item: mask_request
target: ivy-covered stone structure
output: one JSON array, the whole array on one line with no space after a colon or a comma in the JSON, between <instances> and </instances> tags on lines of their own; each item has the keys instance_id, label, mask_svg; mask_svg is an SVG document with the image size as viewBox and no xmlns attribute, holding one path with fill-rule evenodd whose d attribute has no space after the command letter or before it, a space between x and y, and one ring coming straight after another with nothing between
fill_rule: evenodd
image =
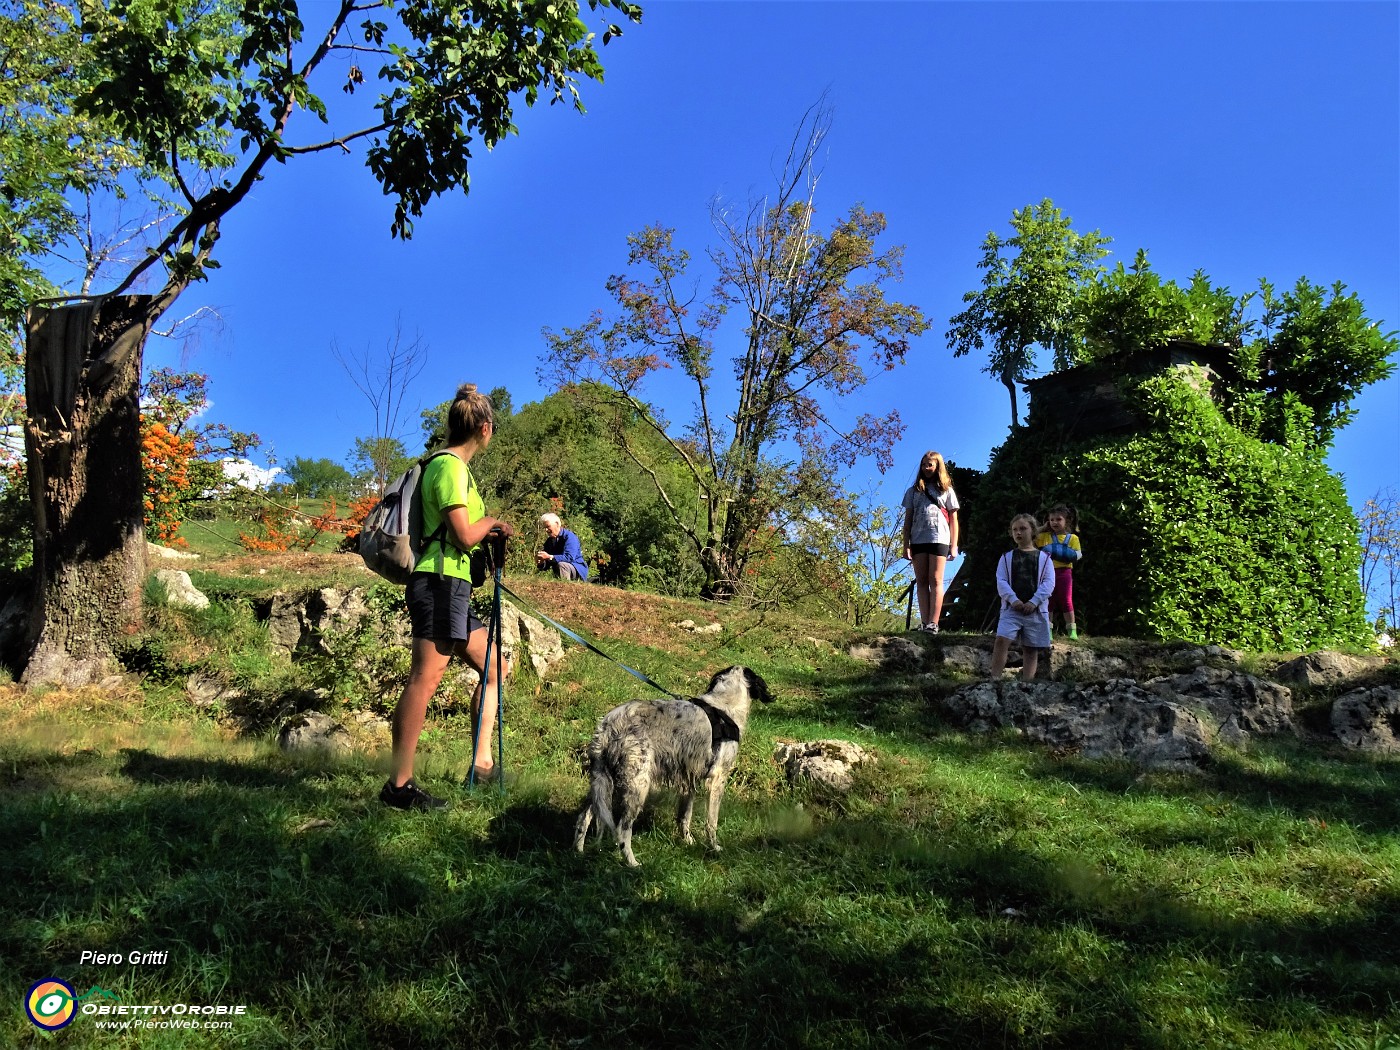
<instances>
[{"instance_id":1,"label":"ivy-covered stone structure","mask_svg":"<svg viewBox=\"0 0 1400 1050\"><path fill-rule=\"evenodd\" d=\"M1340 478L1326 467L1321 449L1262 441L1233 425L1231 357L1222 349L1173 341L1154 351L1119 355L1029 382L1029 420L993 452L987 472L956 471L955 482L963 507L963 564L949 592L944 626L977 631L995 623L995 561L1011 545L1006 529L1013 515L1028 511L1043 521L1048 508L1062 501L1076 508L1085 556L1075 567L1075 601L1081 631L1148 639L1172 639L1272 651L1365 646L1371 643L1358 576L1361 555L1356 522Z\"/></svg>"}]
</instances>

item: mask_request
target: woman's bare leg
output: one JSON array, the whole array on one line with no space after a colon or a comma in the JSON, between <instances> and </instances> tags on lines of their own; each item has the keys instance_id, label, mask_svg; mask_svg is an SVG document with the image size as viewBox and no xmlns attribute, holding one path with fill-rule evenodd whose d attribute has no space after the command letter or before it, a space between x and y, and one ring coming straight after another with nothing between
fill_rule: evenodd
<instances>
[{"instance_id":1,"label":"woman's bare leg","mask_svg":"<svg viewBox=\"0 0 1400 1050\"><path fill-rule=\"evenodd\" d=\"M936 628L940 622L943 604L943 583L947 558L943 556L929 556L932 563L932 578L930 586L931 593L932 615L930 621Z\"/></svg>"},{"instance_id":2,"label":"woman's bare leg","mask_svg":"<svg viewBox=\"0 0 1400 1050\"><path fill-rule=\"evenodd\" d=\"M412 778L417 746L425 719L427 707L439 684L451 657L450 643L421 639L413 639L410 675L395 709L392 720L392 765L391 780L394 786L401 786Z\"/></svg>"},{"instance_id":3,"label":"woman's bare leg","mask_svg":"<svg viewBox=\"0 0 1400 1050\"><path fill-rule=\"evenodd\" d=\"M475 735L473 765L480 770L489 770L495 766L492 751L492 736L497 715L497 689L496 664L497 648L492 647L491 667L486 666L486 653L489 628L481 628L472 632L461 653L480 676L480 684L474 694L472 707L473 729ZM504 674L509 677L509 662L502 659Z\"/></svg>"},{"instance_id":4,"label":"woman's bare leg","mask_svg":"<svg viewBox=\"0 0 1400 1050\"><path fill-rule=\"evenodd\" d=\"M929 623L930 601L930 582L929 577L931 556L923 553L914 553L912 561L915 577L915 592L919 609L921 626Z\"/></svg>"}]
</instances>

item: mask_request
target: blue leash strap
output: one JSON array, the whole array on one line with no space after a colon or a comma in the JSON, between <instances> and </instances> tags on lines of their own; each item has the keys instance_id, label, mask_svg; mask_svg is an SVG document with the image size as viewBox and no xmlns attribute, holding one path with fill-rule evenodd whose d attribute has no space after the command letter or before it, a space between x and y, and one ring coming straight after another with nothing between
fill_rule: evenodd
<instances>
[{"instance_id":1,"label":"blue leash strap","mask_svg":"<svg viewBox=\"0 0 1400 1050\"><path fill-rule=\"evenodd\" d=\"M503 584L498 583L499 591L503 592L564 635L596 654L615 664L633 676L673 699L687 699L672 692L646 675L622 663L604 652L591 642L544 614L531 604L527 602Z\"/></svg>"}]
</instances>

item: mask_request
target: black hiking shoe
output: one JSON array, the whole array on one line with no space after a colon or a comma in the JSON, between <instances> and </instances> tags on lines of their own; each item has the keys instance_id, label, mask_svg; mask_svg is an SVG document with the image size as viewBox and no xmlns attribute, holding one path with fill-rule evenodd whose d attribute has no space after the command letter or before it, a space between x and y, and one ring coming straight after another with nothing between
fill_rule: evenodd
<instances>
[{"instance_id":1,"label":"black hiking shoe","mask_svg":"<svg viewBox=\"0 0 1400 1050\"><path fill-rule=\"evenodd\" d=\"M380 801L387 805L404 810L428 811L446 807L448 803L421 789L411 778L401 786L395 787L390 778L380 791Z\"/></svg>"}]
</instances>

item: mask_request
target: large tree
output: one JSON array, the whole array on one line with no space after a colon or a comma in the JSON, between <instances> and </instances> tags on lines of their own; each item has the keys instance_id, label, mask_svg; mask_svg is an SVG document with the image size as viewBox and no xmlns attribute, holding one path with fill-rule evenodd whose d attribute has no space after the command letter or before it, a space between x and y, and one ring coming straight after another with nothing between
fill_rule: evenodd
<instances>
[{"instance_id":1,"label":"large tree","mask_svg":"<svg viewBox=\"0 0 1400 1050\"><path fill-rule=\"evenodd\" d=\"M346 498L352 493L354 482L350 471L343 465L327 458L312 459L303 457L294 457L283 468L298 496L313 499L324 499L337 497Z\"/></svg>"},{"instance_id":2,"label":"large tree","mask_svg":"<svg viewBox=\"0 0 1400 1050\"><path fill-rule=\"evenodd\" d=\"M116 187L119 175L140 165L127 143L115 139L105 121L74 109L71 97L84 81L83 48L76 7L42 0L0 0L0 315L8 336L14 334L27 306L37 296L56 294L39 263L43 255L79 230L79 216L74 207L75 195Z\"/></svg>"},{"instance_id":3,"label":"large tree","mask_svg":"<svg viewBox=\"0 0 1400 1050\"><path fill-rule=\"evenodd\" d=\"M574 0L343 0L306 6L319 24L308 27L295 0L52 0L41 5L5 0L3 33L13 36L37 9L53 14L47 54L63 57L23 113L0 116L0 136L8 139L71 118L96 122L110 151L128 151L168 188L179 213L159 230L147 254L117 277L106 293L70 309L35 308L33 285L17 294L29 309L26 442L35 515L35 584L27 681L81 682L103 672L113 643L135 620L143 568L137 392L144 339L185 288L211 270L223 220L275 166L310 153L363 149L369 169L394 203L390 234L407 238L427 201L440 193L466 189L472 152L495 146L513 129L513 107L519 99L579 102L576 78L603 76L594 40ZM66 220L52 218L54 197L92 177L89 167L70 160L33 164L29 181L6 187L5 197L38 203L18 242L22 254L49 246L31 231L61 230ZM590 7L614 7L635 21L640 9L626 0L590 0ZM355 97L371 82L381 85L371 111ZM607 25L603 42L619 31Z\"/></svg>"},{"instance_id":4,"label":"large tree","mask_svg":"<svg viewBox=\"0 0 1400 1050\"><path fill-rule=\"evenodd\" d=\"M815 226L816 159L829 122L824 110L814 108L800 124L771 196L735 209L716 204L711 215L719 240L709 252L714 290L703 300L686 275L690 256L674 244L673 231L652 226L629 238L631 274L612 277L606 285L619 310L609 319L600 312L580 327L545 333L549 346L540 377L562 388L587 378L601 384L575 388L590 396L601 395L663 436L669 461L681 464L700 492L698 507L668 491L661 468L628 442L626 429L615 432L624 449L653 480L677 528L688 538L705 569L704 594L723 599L739 592L756 545L787 533L773 524L820 512L843 495L838 473L858 457L873 457L883 471L902 426L897 412L842 419L842 400L867 383L862 350L876 369L890 369L903 362L912 339L928 327L918 307L886 299L885 287L901 277L902 247L876 249L886 219L857 205L822 234ZM695 413L686 431L674 431L643 397L644 382L659 370L673 366L689 380ZM732 342L734 388L715 383L714 356L719 342ZM722 323L731 309L741 316L737 326Z\"/></svg>"},{"instance_id":5,"label":"large tree","mask_svg":"<svg viewBox=\"0 0 1400 1050\"><path fill-rule=\"evenodd\" d=\"M964 294L965 309L952 318L946 337L956 357L990 346L985 371L997 378L1008 390L1013 428L1019 425L1016 386L1034 373L1036 346L1053 351L1055 368L1067 367L1080 344L1076 334L1082 291L1099 270L1098 261L1106 255L1108 239L1096 230L1082 235L1073 231L1071 220L1048 198L1012 212L1013 237L1002 238L994 230L986 235L978 268L984 271L981 288Z\"/></svg>"}]
</instances>

